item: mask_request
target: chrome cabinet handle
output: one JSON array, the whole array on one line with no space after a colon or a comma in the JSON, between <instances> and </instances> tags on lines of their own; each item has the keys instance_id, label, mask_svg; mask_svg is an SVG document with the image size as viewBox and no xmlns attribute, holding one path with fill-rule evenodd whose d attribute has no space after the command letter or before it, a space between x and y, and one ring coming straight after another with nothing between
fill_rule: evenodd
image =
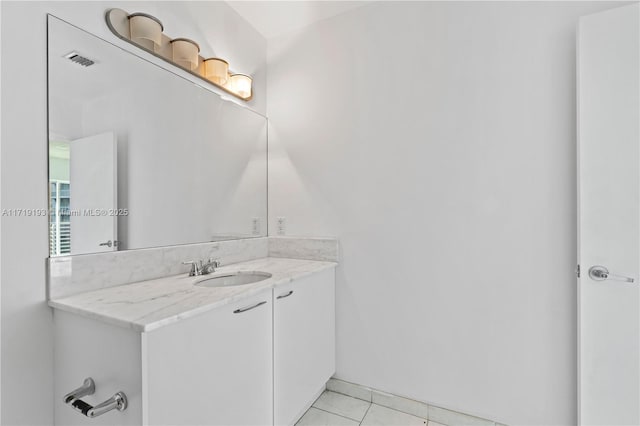
<instances>
[{"instance_id":1,"label":"chrome cabinet handle","mask_svg":"<svg viewBox=\"0 0 640 426\"><path fill-rule=\"evenodd\" d=\"M596 265L589 268L589 277L596 281L603 281L608 280L625 282L630 283L635 283L635 278L623 276L611 274L607 268L603 266Z\"/></svg>"},{"instance_id":2,"label":"chrome cabinet handle","mask_svg":"<svg viewBox=\"0 0 640 426\"><path fill-rule=\"evenodd\" d=\"M92 378L86 378L84 381L82 386L65 395L63 399L65 403L70 405L75 409L84 415L90 418L93 418L115 409L119 411L124 411L127 407L128 404L126 396L122 391L118 392L105 401L95 406L92 405L80 399L82 396L92 395L95 391L95 384Z\"/></svg>"},{"instance_id":3,"label":"chrome cabinet handle","mask_svg":"<svg viewBox=\"0 0 640 426\"><path fill-rule=\"evenodd\" d=\"M277 296L277 299L281 299L291 296L293 294L293 290L291 290L287 293L282 295Z\"/></svg>"},{"instance_id":4,"label":"chrome cabinet handle","mask_svg":"<svg viewBox=\"0 0 640 426\"><path fill-rule=\"evenodd\" d=\"M254 305L244 308L240 308L233 311L234 314L241 313L251 310L267 303L267 301L263 301Z\"/></svg>"}]
</instances>

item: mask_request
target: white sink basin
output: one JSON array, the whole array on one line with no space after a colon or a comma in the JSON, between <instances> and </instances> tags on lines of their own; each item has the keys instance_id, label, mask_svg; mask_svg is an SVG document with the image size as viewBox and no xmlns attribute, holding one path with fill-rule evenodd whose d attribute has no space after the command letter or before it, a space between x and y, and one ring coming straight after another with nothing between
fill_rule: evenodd
<instances>
[{"instance_id":1,"label":"white sink basin","mask_svg":"<svg viewBox=\"0 0 640 426\"><path fill-rule=\"evenodd\" d=\"M222 287L244 285L258 282L269 278L273 275L265 272L251 271L241 271L237 272L220 274L199 280L193 285L205 287Z\"/></svg>"}]
</instances>

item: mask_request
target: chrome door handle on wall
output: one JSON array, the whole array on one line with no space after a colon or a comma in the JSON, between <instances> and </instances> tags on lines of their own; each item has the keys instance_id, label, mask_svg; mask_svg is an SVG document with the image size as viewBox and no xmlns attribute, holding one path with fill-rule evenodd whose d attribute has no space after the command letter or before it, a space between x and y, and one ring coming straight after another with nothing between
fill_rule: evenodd
<instances>
[{"instance_id":1,"label":"chrome door handle on wall","mask_svg":"<svg viewBox=\"0 0 640 426\"><path fill-rule=\"evenodd\" d=\"M92 378L86 378L84 381L82 386L64 396L64 402L83 414L88 417L93 418L115 409L123 412L127 407L127 399L125 394L120 391L115 394L110 398L103 402L95 406L92 405L80 399L85 396L92 395L95 391L95 384Z\"/></svg>"},{"instance_id":2,"label":"chrome door handle on wall","mask_svg":"<svg viewBox=\"0 0 640 426\"><path fill-rule=\"evenodd\" d=\"M596 281L602 281L609 280L626 282L631 283L635 282L634 278L612 274L609 271L606 267L597 265L593 266L589 269L589 277Z\"/></svg>"}]
</instances>

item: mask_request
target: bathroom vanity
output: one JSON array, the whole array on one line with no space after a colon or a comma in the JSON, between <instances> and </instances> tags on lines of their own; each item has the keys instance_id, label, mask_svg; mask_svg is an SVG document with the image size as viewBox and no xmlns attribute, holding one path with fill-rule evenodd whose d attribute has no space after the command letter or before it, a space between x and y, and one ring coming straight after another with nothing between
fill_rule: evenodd
<instances>
[{"instance_id":1,"label":"bathroom vanity","mask_svg":"<svg viewBox=\"0 0 640 426\"><path fill-rule=\"evenodd\" d=\"M192 277L185 274L112 287L51 300L55 319L55 423L69 425L93 424L146 425L172 424L177 425L287 425L294 424L322 391L335 370L335 262L266 257L224 266L211 275ZM83 398L93 406L120 390L126 394L129 406L123 411L113 410L99 417L89 419L63 402L63 395L80 385L86 377L92 377L96 385L94 394ZM222 274L258 271L272 275L258 282L234 286L204 287L202 281Z\"/></svg>"},{"instance_id":2,"label":"bathroom vanity","mask_svg":"<svg viewBox=\"0 0 640 426\"><path fill-rule=\"evenodd\" d=\"M56 17L48 15L49 149L49 197L56 214L50 218L49 305L54 308L55 352L55 425L293 425L322 391L335 370L335 319L334 294L337 241L328 239L308 239L304 242L267 237L267 119L262 114L220 95L180 67L158 64L151 52L142 50L132 53ZM191 277L182 262L191 259L217 259L225 265L208 275Z\"/></svg>"}]
</instances>

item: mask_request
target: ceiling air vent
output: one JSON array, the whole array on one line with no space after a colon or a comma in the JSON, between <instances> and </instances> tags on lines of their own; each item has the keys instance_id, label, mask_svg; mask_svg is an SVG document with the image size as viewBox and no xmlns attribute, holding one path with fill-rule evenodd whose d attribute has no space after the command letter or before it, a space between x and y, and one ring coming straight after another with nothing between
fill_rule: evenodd
<instances>
[{"instance_id":1,"label":"ceiling air vent","mask_svg":"<svg viewBox=\"0 0 640 426\"><path fill-rule=\"evenodd\" d=\"M64 56L66 58L75 63L85 67L89 67L95 63L94 61L75 52L72 52Z\"/></svg>"}]
</instances>

